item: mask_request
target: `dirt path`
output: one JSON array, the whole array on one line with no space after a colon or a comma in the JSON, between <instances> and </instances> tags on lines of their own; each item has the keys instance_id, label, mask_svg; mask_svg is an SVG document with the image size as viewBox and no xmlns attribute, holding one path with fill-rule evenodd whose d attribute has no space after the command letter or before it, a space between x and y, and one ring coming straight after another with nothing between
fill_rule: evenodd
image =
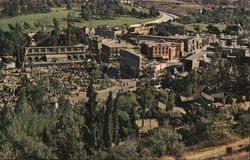
<instances>
[{"instance_id":1,"label":"dirt path","mask_svg":"<svg viewBox=\"0 0 250 160\"><path fill-rule=\"evenodd\" d=\"M239 150L244 146L250 145L249 144L249 137L229 144L216 147L210 147L205 151L199 151L201 150L195 151L191 151L184 154L185 158L189 160L190 159L196 159L194 160L203 159L207 159L219 157L223 156L227 154L226 152L226 148L228 147L232 147L234 152L234 150Z\"/></svg>"},{"instance_id":2,"label":"dirt path","mask_svg":"<svg viewBox=\"0 0 250 160\"><path fill-rule=\"evenodd\" d=\"M227 160L249 160L250 158L250 153L245 151L245 148L250 144L250 140L248 136L247 138L240 139L234 142L224 145L222 145L214 147L209 147L200 149L193 151L187 151L184 155L184 159L189 160L200 160L217 159L219 158ZM232 155L228 155L226 151L227 147L232 147L233 151L233 153ZM165 156L161 158L164 160L174 160L175 158L171 156Z\"/></svg>"}]
</instances>

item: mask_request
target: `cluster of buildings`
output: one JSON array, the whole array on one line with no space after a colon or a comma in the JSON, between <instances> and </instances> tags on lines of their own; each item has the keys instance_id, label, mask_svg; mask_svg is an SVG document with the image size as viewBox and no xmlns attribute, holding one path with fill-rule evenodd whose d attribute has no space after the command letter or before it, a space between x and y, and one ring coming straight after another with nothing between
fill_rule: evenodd
<instances>
[{"instance_id":1,"label":"cluster of buildings","mask_svg":"<svg viewBox=\"0 0 250 160\"><path fill-rule=\"evenodd\" d=\"M82 36L88 37L88 44L82 44L75 46L61 46L39 47L35 46L25 48L25 54L24 63L26 66L33 65L38 65L43 66L54 65L73 64L86 62L89 56L94 56L99 63L117 70L120 78L137 78L141 76L143 68L150 66L155 70L155 77L165 72L174 71L190 71L201 66L205 66L210 64L217 48L220 47L222 51L222 58L228 63L232 62L249 63L249 58L250 54L249 49L249 42L246 40L242 42L237 39L237 36L232 36L200 35L187 33L183 25L172 21L170 21L157 24L149 24L137 26L127 26L115 27L101 26L94 29L86 27L83 28ZM151 34L152 29L156 31L157 34Z\"/></svg>"},{"instance_id":2,"label":"cluster of buildings","mask_svg":"<svg viewBox=\"0 0 250 160\"><path fill-rule=\"evenodd\" d=\"M141 75L141 72L145 67L149 65L154 68L156 73L159 69L167 72L167 68L173 68L173 66L178 66L178 68L183 68L180 70L184 70L184 66L180 67L181 61L184 57L205 47L210 42L210 37L206 36L187 35L175 34L176 30L169 31L174 35L169 36L148 35L150 29L160 26L160 24L156 25L158 26L151 25L135 27L134 26L125 31L124 30L114 37L101 36L103 35L103 33L99 34L99 33L94 36L90 35L89 42L89 49L97 55L99 61L102 62L108 63L115 66L119 63L120 68L119 68L121 76L137 78ZM167 23L171 26L173 25L170 22ZM141 31L139 30L142 29L141 34L137 34ZM166 26L165 22L163 26ZM138 33L134 33L135 30Z\"/></svg>"},{"instance_id":3,"label":"cluster of buildings","mask_svg":"<svg viewBox=\"0 0 250 160\"><path fill-rule=\"evenodd\" d=\"M236 63L240 66L250 66L250 39L241 39L237 36L233 36L204 34L191 34L187 32L182 24L170 21L157 24L150 24L135 26L128 26L114 27L102 26L92 29L84 26L80 35L88 39L88 43L71 46L31 46L25 48L23 63L25 67L38 66L56 66L54 65L71 66L67 64L84 64L78 66L83 66L90 58L94 57L101 67L109 69L115 69L116 78L136 79L142 76L144 68L152 67L155 81L162 75L169 72L185 77L188 72L200 67L205 67L210 65L216 52L220 49L222 58L224 63ZM214 102L220 101L224 101L225 95L221 94L212 94L204 91L198 96ZM182 96L178 98L181 104L194 101L194 97ZM10 91L1 97L4 101L9 101L9 97L13 97L12 95L13 89L6 89ZM9 65L10 69L14 67ZM10 99L15 100L15 97Z\"/></svg>"}]
</instances>

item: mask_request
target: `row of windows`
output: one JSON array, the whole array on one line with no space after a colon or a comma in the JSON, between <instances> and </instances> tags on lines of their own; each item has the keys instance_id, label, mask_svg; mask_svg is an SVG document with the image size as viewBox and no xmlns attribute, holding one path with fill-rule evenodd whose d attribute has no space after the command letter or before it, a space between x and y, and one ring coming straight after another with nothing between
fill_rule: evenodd
<instances>
[{"instance_id":1,"label":"row of windows","mask_svg":"<svg viewBox=\"0 0 250 160\"><path fill-rule=\"evenodd\" d=\"M162 50L160 49L164 50L163 49L165 50L169 48L170 47L154 47L155 50Z\"/></svg>"},{"instance_id":2,"label":"row of windows","mask_svg":"<svg viewBox=\"0 0 250 160\"><path fill-rule=\"evenodd\" d=\"M36 49L29 49L29 53L40 52L65 52L70 51L68 52L75 51L84 51L84 48L39 48L41 49L38 48Z\"/></svg>"},{"instance_id":3,"label":"row of windows","mask_svg":"<svg viewBox=\"0 0 250 160\"><path fill-rule=\"evenodd\" d=\"M163 52L159 51L155 51L154 54L168 54L168 52L167 52L161 51Z\"/></svg>"},{"instance_id":4,"label":"row of windows","mask_svg":"<svg viewBox=\"0 0 250 160\"><path fill-rule=\"evenodd\" d=\"M47 60L46 56L41 56L43 57L28 57L27 61L28 59L28 62L36 61L34 62L46 62ZM79 59L83 60L85 57L82 55L78 56L67 56L67 60L79 60Z\"/></svg>"}]
</instances>

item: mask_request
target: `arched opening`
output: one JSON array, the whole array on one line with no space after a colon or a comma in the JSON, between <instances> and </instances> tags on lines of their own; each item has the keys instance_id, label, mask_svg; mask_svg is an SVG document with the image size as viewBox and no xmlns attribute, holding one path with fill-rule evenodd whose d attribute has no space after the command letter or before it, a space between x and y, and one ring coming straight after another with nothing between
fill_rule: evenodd
<instances>
[{"instance_id":1,"label":"arched opening","mask_svg":"<svg viewBox=\"0 0 250 160\"><path fill-rule=\"evenodd\" d=\"M32 62L33 61L32 57L28 57L28 62Z\"/></svg>"},{"instance_id":2,"label":"arched opening","mask_svg":"<svg viewBox=\"0 0 250 160\"><path fill-rule=\"evenodd\" d=\"M78 56L74 55L73 58L74 60L78 60Z\"/></svg>"},{"instance_id":3,"label":"arched opening","mask_svg":"<svg viewBox=\"0 0 250 160\"><path fill-rule=\"evenodd\" d=\"M34 58L36 62L39 62L39 57L36 57Z\"/></svg>"},{"instance_id":4,"label":"arched opening","mask_svg":"<svg viewBox=\"0 0 250 160\"><path fill-rule=\"evenodd\" d=\"M83 60L84 58L84 56L82 55L80 55L80 59Z\"/></svg>"},{"instance_id":5,"label":"arched opening","mask_svg":"<svg viewBox=\"0 0 250 160\"><path fill-rule=\"evenodd\" d=\"M72 57L71 56L67 56L68 61L69 60L72 60Z\"/></svg>"},{"instance_id":6,"label":"arched opening","mask_svg":"<svg viewBox=\"0 0 250 160\"><path fill-rule=\"evenodd\" d=\"M39 59L44 62L48 60L47 59L46 56L43 56Z\"/></svg>"}]
</instances>

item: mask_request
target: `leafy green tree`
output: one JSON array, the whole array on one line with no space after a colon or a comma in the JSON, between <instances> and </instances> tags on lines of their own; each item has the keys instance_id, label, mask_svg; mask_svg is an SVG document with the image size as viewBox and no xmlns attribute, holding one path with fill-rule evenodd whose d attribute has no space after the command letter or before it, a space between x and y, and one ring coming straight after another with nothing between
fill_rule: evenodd
<instances>
[{"instance_id":1,"label":"leafy green tree","mask_svg":"<svg viewBox=\"0 0 250 160\"><path fill-rule=\"evenodd\" d=\"M105 14L106 12L106 18L110 18L114 16L113 13L112 9L111 8L107 8Z\"/></svg>"},{"instance_id":2,"label":"leafy green tree","mask_svg":"<svg viewBox=\"0 0 250 160\"><path fill-rule=\"evenodd\" d=\"M18 9L19 4L19 0L10 0L9 4L8 8L9 6L9 13L7 13L8 15L14 17L12 16L17 16L19 11L19 7Z\"/></svg>"},{"instance_id":3,"label":"leafy green tree","mask_svg":"<svg viewBox=\"0 0 250 160\"><path fill-rule=\"evenodd\" d=\"M218 27L215 26L211 24L210 23L207 27L207 32L211 34L217 34L217 35L221 33L221 32Z\"/></svg>"},{"instance_id":4,"label":"leafy green tree","mask_svg":"<svg viewBox=\"0 0 250 160\"><path fill-rule=\"evenodd\" d=\"M57 36L58 37L60 33L60 23L58 19L57 18L53 18L54 30L54 36ZM53 33L53 32L52 31L52 33ZM52 35L53 37L53 34Z\"/></svg>"},{"instance_id":5,"label":"leafy green tree","mask_svg":"<svg viewBox=\"0 0 250 160\"><path fill-rule=\"evenodd\" d=\"M186 129L183 129L182 134L186 144L191 145L205 141L220 140L218 139L226 138L233 134L232 127L231 116L224 112L221 108L217 107L209 106L208 105L206 101L201 101L200 104L194 104L189 107L188 108L187 113L184 117L183 121L184 121L190 126Z\"/></svg>"},{"instance_id":6,"label":"leafy green tree","mask_svg":"<svg viewBox=\"0 0 250 160\"><path fill-rule=\"evenodd\" d=\"M79 128L75 125L76 123L74 119L72 106L69 101L63 97L60 97L58 101L60 110L59 111L61 114L59 118L59 121L56 126L57 126L56 135L56 145L58 148L57 154L60 159L65 159L63 158L70 159L80 159L86 157L85 146L84 142L83 142L81 137Z\"/></svg>"},{"instance_id":7,"label":"leafy green tree","mask_svg":"<svg viewBox=\"0 0 250 160\"><path fill-rule=\"evenodd\" d=\"M82 5L81 10L80 16L85 20L90 20L91 19L91 15L89 7L83 6Z\"/></svg>"},{"instance_id":8,"label":"leafy green tree","mask_svg":"<svg viewBox=\"0 0 250 160\"><path fill-rule=\"evenodd\" d=\"M201 29L200 25L193 25L193 29L198 33L200 33Z\"/></svg>"},{"instance_id":9,"label":"leafy green tree","mask_svg":"<svg viewBox=\"0 0 250 160\"><path fill-rule=\"evenodd\" d=\"M43 143L40 137L42 133L48 122L46 116L45 116L34 111L32 107L25 96L22 96L19 100L16 107L16 111L10 111L12 110L7 111L4 120L4 127L1 132L3 136L0 143L7 145L6 142L13 147L11 147L17 158L53 158L49 147Z\"/></svg>"},{"instance_id":10,"label":"leafy green tree","mask_svg":"<svg viewBox=\"0 0 250 160\"><path fill-rule=\"evenodd\" d=\"M161 102L162 103L167 105L168 103L169 96L167 92L163 90L157 90L159 89L155 90L154 89L153 93L155 96L156 100Z\"/></svg>"},{"instance_id":11,"label":"leafy green tree","mask_svg":"<svg viewBox=\"0 0 250 160\"><path fill-rule=\"evenodd\" d=\"M25 22L24 23L23 25L24 29L30 29L31 27L29 23Z\"/></svg>"},{"instance_id":12,"label":"leafy green tree","mask_svg":"<svg viewBox=\"0 0 250 160\"><path fill-rule=\"evenodd\" d=\"M41 45L46 46L57 46L59 44L58 40L56 36L50 36L46 38L41 44Z\"/></svg>"},{"instance_id":13,"label":"leafy green tree","mask_svg":"<svg viewBox=\"0 0 250 160\"><path fill-rule=\"evenodd\" d=\"M157 35L157 32L155 28L150 28L149 34L153 35Z\"/></svg>"},{"instance_id":14,"label":"leafy green tree","mask_svg":"<svg viewBox=\"0 0 250 160\"><path fill-rule=\"evenodd\" d=\"M226 27L224 31L225 34L230 35L238 35L239 31L240 31L240 27L237 25L230 25Z\"/></svg>"},{"instance_id":15,"label":"leafy green tree","mask_svg":"<svg viewBox=\"0 0 250 160\"><path fill-rule=\"evenodd\" d=\"M159 11L152 6L149 10L150 13L149 13L151 17L156 17L160 15Z\"/></svg>"},{"instance_id":16,"label":"leafy green tree","mask_svg":"<svg viewBox=\"0 0 250 160\"><path fill-rule=\"evenodd\" d=\"M37 27L44 27L44 26L40 21L36 21L35 23L34 21L34 26Z\"/></svg>"},{"instance_id":17,"label":"leafy green tree","mask_svg":"<svg viewBox=\"0 0 250 160\"><path fill-rule=\"evenodd\" d=\"M45 41L49 35L47 35L49 34L43 31L40 31L36 32L36 34L34 36L35 41L39 43L37 44L39 44Z\"/></svg>"},{"instance_id":18,"label":"leafy green tree","mask_svg":"<svg viewBox=\"0 0 250 160\"><path fill-rule=\"evenodd\" d=\"M139 12L134 8L131 9L131 14L137 17L139 16Z\"/></svg>"},{"instance_id":19,"label":"leafy green tree","mask_svg":"<svg viewBox=\"0 0 250 160\"><path fill-rule=\"evenodd\" d=\"M120 140L123 140L130 136L136 135L137 131L137 126L135 122L139 117L140 111L140 106L137 100L137 98L135 94L131 93L120 93L116 98L114 104L115 102L114 111L112 112L116 113L117 110L118 121L114 120L117 118L113 118L113 128L116 133L117 129L118 129L118 133L116 134L115 132L114 135L113 136L117 135L117 139L113 139L116 141L117 144ZM114 126L118 125L117 128Z\"/></svg>"},{"instance_id":20,"label":"leafy green tree","mask_svg":"<svg viewBox=\"0 0 250 160\"><path fill-rule=\"evenodd\" d=\"M9 29L13 31L15 30L15 28L12 24L8 24Z\"/></svg>"},{"instance_id":21,"label":"leafy green tree","mask_svg":"<svg viewBox=\"0 0 250 160\"><path fill-rule=\"evenodd\" d=\"M181 135L176 132L175 130L168 126L162 128L160 128L156 130L150 131L147 136L142 139L141 140L139 143L138 148L140 155L143 155L147 153L152 154L157 157L161 157L163 155L169 154L174 155L177 153L181 144L181 139L182 139Z\"/></svg>"}]
</instances>

